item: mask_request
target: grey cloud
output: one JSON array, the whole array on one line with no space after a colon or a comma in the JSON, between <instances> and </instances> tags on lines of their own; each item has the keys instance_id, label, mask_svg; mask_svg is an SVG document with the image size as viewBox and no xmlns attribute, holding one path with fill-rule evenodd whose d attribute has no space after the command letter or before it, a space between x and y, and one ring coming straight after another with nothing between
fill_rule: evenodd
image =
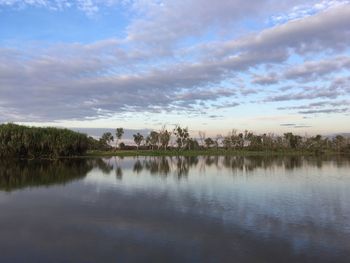
<instances>
[{"instance_id":1,"label":"grey cloud","mask_svg":"<svg viewBox=\"0 0 350 263\"><path fill-rule=\"evenodd\" d=\"M286 123L288 124L280 124L280 126L285 127L290 127L295 129L304 128L308 128L312 127L312 126L304 124Z\"/></svg>"},{"instance_id":2,"label":"grey cloud","mask_svg":"<svg viewBox=\"0 0 350 263\"><path fill-rule=\"evenodd\" d=\"M276 109L281 110L294 110L311 109L320 108L329 106L336 107L340 106L349 105L350 103L350 101L344 100L340 100L342 101L323 101L312 103L311 103L304 105L288 107L280 107Z\"/></svg>"},{"instance_id":3,"label":"grey cloud","mask_svg":"<svg viewBox=\"0 0 350 263\"><path fill-rule=\"evenodd\" d=\"M310 128L313 126L309 125L297 125L293 128L297 129L304 128Z\"/></svg>"},{"instance_id":4,"label":"grey cloud","mask_svg":"<svg viewBox=\"0 0 350 263\"><path fill-rule=\"evenodd\" d=\"M274 11L279 11L291 9L294 5L304 2L299 0L293 1L279 1L275 0L259 1L255 1L233 0L229 1L223 0L214 2L210 0L191 0L183 1L165 0L160 2L139 0L134 2L134 8L144 15L144 18L135 20L128 28L128 39L131 41L144 44L148 47L164 51L164 53L169 52L168 48L187 36L200 35L207 32L207 30L214 27L220 30L224 24L227 29L227 25L231 25L238 23L247 18L260 19Z\"/></svg>"},{"instance_id":5,"label":"grey cloud","mask_svg":"<svg viewBox=\"0 0 350 263\"><path fill-rule=\"evenodd\" d=\"M209 115L208 117L212 119L216 119L224 117L221 115Z\"/></svg>"},{"instance_id":6,"label":"grey cloud","mask_svg":"<svg viewBox=\"0 0 350 263\"><path fill-rule=\"evenodd\" d=\"M235 95L237 93L233 90L229 89L216 89L206 90L198 89L200 90L195 90L187 91L186 93L178 94L174 99L176 100L190 102L194 102L198 100L214 100L218 98L225 97L230 97Z\"/></svg>"},{"instance_id":7,"label":"grey cloud","mask_svg":"<svg viewBox=\"0 0 350 263\"><path fill-rule=\"evenodd\" d=\"M274 96L265 99L265 102L278 102L282 101L303 100L309 100L321 98L337 98L341 93L341 91L332 90L331 88L315 88L311 89L309 88L305 88L305 90L297 92Z\"/></svg>"},{"instance_id":8,"label":"grey cloud","mask_svg":"<svg viewBox=\"0 0 350 263\"><path fill-rule=\"evenodd\" d=\"M338 51L347 47L350 40L350 6L343 6L313 16L272 28L250 36L227 42L217 43L209 49L205 48L199 49L206 54L200 61L163 62L156 66L148 66L152 60L147 52L139 52L139 49L126 51L118 45L121 40L108 40L88 45L74 44L42 50L36 50L37 54L24 51L0 49L0 107L12 109L16 113L17 119L49 121L56 120L93 118L131 111L142 112L146 111L155 112L171 110L191 110L197 101L211 101L239 94L240 88L235 88L216 94L204 92L218 86L227 79L231 79L236 74L267 63L279 63L287 61L293 50L299 54L329 50ZM266 101L280 101L322 98L334 98L350 91L345 80L337 79L329 87L305 90L269 97ZM13 116L1 110L3 119L13 120ZM330 34L324 34L325 30Z\"/></svg>"},{"instance_id":9,"label":"grey cloud","mask_svg":"<svg viewBox=\"0 0 350 263\"><path fill-rule=\"evenodd\" d=\"M280 126L284 126L288 127L292 126L296 126L296 124L292 123L288 123L286 124L280 124Z\"/></svg>"},{"instance_id":10,"label":"grey cloud","mask_svg":"<svg viewBox=\"0 0 350 263\"><path fill-rule=\"evenodd\" d=\"M286 71L284 75L286 79L299 79L304 81L307 80L311 80L316 79L320 77L334 72L338 72L342 70L350 70L350 57L344 56L340 57L333 57L330 59L319 61L307 62L300 66L293 67Z\"/></svg>"},{"instance_id":11,"label":"grey cloud","mask_svg":"<svg viewBox=\"0 0 350 263\"><path fill-rule=\"evenodd\" d=\"M247 88L243 87L241 88L240 89L240 94L244 96L249 96L247 95L255 94L259 92L259 90L255 88Z\"/></svg>"},{"instance_id":12,"label":"grey cloud","mask_svg":"<svg viewBox=\"0 0 350 263\"><path fill-rule=\"evenodd\" d=\"M100 7L107 7L122 3L122 1L118 0L107 0L103 1L97 0L78 0L74 1L64 0L0 0L0 10L4 6L16 8L35 7L46 8L50 10L61 10L68 9L73 7L78 9L90 16L93 15L99 11Z\"/></svg>"},{"instance_id":13,"label":"grey cloud","mask_svg":"<svg viewBox=\"0 0 350 263\"><path fill-rule=\"evenodd\" d=\"M261 76L255 75L253 78L253 79L252 83L262 85L270 85L278 83L279 81L277 74L273 73L272 73L265 76Z\"/></svg>"},{"instance_id":14,"label":"grey cloud","mask_svg":"<svg viewBox=\"0 0 350 263\"><path fill-rule=\"evenodd\" d=\"M342 113L348 113L350 108L346 106L350 105L348 100L340 100L336 101L332 100L327 100L329 101L320 101L303 105L284 107L280 107L276 109L281 110L291 110L296 111L300 114L310 115L311 114L321 114Z\"/></svg>"},{"instance_id":15,"label":"grey cloud","mask_svg":"<svg viewBox=\"0 0 350 263\"><path fill-rule=\"evenodd\" d=\"M214 105L212 106L216 109L218 109L232 108L236 107L240 105L240 103L236 102L225 102L227 103L223 103L219 105Z\"/></svg>"},{"instance_id":16,"label":"grey cloud","mask_svg":"<svg viewBox=\"0 0 350 263\"><path fill-rule=\"evenodd\" d=\"M342 51L349 47L350 35L350 30L349 26L350 20L350 3L336 8L332 8L318 14L294 21L290 21L285 24L261 31L262 32L237 40L229 41L222 43L215 43L203 46L204 49L215 51L217 56L225 56L239 52L241 54L253 51L257 54L265 52L271 55L278 53L282 54L286 52L290 54L291 50L302 55L309 53L332 51Z\"/></svg>"},{"instance_id":17,"label":"grey cloud","mask_svg":"<svg viewBox=\"0 0 350 263\"><path fill-rule=\"evenodd\" d=\"M299 111L300 114L322 114L320 113L324 114L339 113L344 113L349 111L349 108L343 108L339 109L335 108L328 108L330 109L313 110L311 110Z\"/></svg>"},{"instance_id":18,"label":"grey cloud","mask_svg":"<svg viewBox=\"0 0 350 263\"><path fill-rule=\"evenodd\" d=\"M32 112L31 120L58 120L71 118L80 119L87 117L93 117L110 116L114 113L129 111L146 111L157 112L174 109L181 110L191 109L192 105L198 101L215 100L221 97L233 96L235 91L227 89L213 89L209 90L193 88L198 86L202 86L212 82L214 75L219 73L215 70L209 74L196 66L190 66L183 69L177 67L173 70L165 71L154 70L142 75L136 74L132 75L102 76L91 74L105 66L100 60L83 63L79 60L63 60L51 57L47 59L39 58L24 65L15 59L10 59L2 64L8 67L8 71L0 70L3 76L0 80L0 103L6 107L15 107L21 116L27 120L27 112ZM9 72L16 72L21 78L9 76ZM7 114L2 114L10 118L14 117ZM27 94L27 96L20 96L19 94ZM178 105L180 101L184 103Z\"/></svg>"}]
</instances>

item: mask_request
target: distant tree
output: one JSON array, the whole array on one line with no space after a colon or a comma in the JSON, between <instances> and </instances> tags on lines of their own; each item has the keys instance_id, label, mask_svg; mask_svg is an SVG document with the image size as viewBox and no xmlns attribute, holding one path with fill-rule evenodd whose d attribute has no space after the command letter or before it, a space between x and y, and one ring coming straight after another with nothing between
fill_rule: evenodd
<instances>
[{"instance_id":1,"label":"distant tree","mask_svg":"<svg viewBox=\"0 0 350 263\"><path fill-rule=\"evenodd\" d=\"M174 130L174 134L176 137L176 142L179 149L186 147L187 141L189 139L189 135L188 128L182 128L178 125L177 125Z\"/></svg>"},{"instance_id":2,"label":"distant tree","mask_svg":"<svg viewBox=\"0 0 350 263\"><path fill-rule=\"evenodd\" d=\"M137 145L137 149L139 149L139 147L144 139L144 136L142 134L138 133L133 135L135 144Z\"/></svg>"},{"instance_id":3,"label":"distant tree","mask_svg":"<svg viewBox=\"0 0 350 263\"><path fill-rule=\"evenodd\" d=\"M121 142L119 145L120 150L121 149L124 149L126 146L124 142Z\"/></svg>"},{"instance_id":4,"label":"distant tree","mask_svg":"<svg viewBox=\"0 0 350 263\"><path fill-rule=\"evenodd\" d=\"M169 144L171 137L171 132L167 131L164 125L159 133L159 140L161 147L165 150L167 150L167 148Z\"/></svg>"},{"instance_id":5,"label":"distant tree","mask_svg":"<svg viewBox=\"0 0 350 263\"><path fill-rule=\"evenodd\" d=\"M195 150L200 148L199 144L197 140L192 138L190 138L186 141L186 145L185 148L189 150Z\"/></svg>"},{"instance_id":6,"label":"distant tree","mask_svg":"<svg viewBox=\"0 0 350 263\"><path fill-rule=\"evenodd\" d=\"M223 145L225 149L231 149L232 145L231 138L230 136L225 136L222 141Z\"/></svg>"},{"instance_id":7,"label":"distant tree","mask_svg":"<svg viewBox=\"0 0 350 263\"><path fill-rule=\"evenodd\" d=\"M217 150L219 149L219 146L222 141L222 135L219 134L215 137L214 144Z\"/></svg>"},{"instance_id":8,"label":"distant tree","mask_svg":"<svg viewBox=\"0 0 350 263\"><path fill-rule=\"evenodd\" d=\"M199 138L199 139L201 146L204 146L206 137L206 133L202 131L200 131L198 132Z\"/></svg>"},{"instance_id":9,"label":"distant tree","mask_svg":"<svg viewBox=\"0 0 350 263\"><path fill-rule=\"evenodd\" d=\"M156 147L158 148L159 139L160 135L159 133L155 131L151 131L149 135L146 140L150 146L151 146L152 150Z\"/></svg>"},{"instance_id":10,"label":"distant tree","mask_svg":"<svg viewBox=\"0 0 350 263\"><path fill-rule=\"evenodd\" d=\"M97 147L98 142L91 137L89 138L84 134L78 133L67 129L49 128L28 127L14 124L2 124L0 127L0 157L21 157L28 158L53 157L66 156L81 155L85 153L87 149Z\"/></svg>"},{"instance_id":11,"label":"distant tree","mask_svg":"<svg viewBox=\"0 0 350 263\"><path fill-rule=\"evenodd\" d=\"M113 135L109 132L107 132L103 134L101 138L102 141L108 144L110 144L110 142L112 142L114 138L113 139Z\"/></svg>"},{"instance_id":12,"label":"distant tree","mask_svg":"<svg viewBox=\"0 0 350 263\"><path fill-rule=\"evenodd\" d=\"M124 133L124 129L122 128L117 128L116 131L116 144L118 147L119 143L119 139L120 141Z\"/></svg>"},{"instance_id":13,"label":"distant tree","mask_svg":"<svg viewBox=\"0 0 350 263\"><path fill-rule=\"evenodd\" d=\"M205 139L205 144L207 148L209 148L213 145L215 144L215 143L212 138L209 137Z\"/></svg>"},{"instance_id":14,"label":"distant tree","mask_svg":"<svg viewBox=\"0 0 350 263\"><path fill-rule=\"evenodd\" d=\"M336 151L338 152L342 151L341 150L345 145L346 140L345 139L342 135L336 135L338 136L334 137L332 142Z\"/></svg>"},{"instance_id":15,"label":"distant tree","mask_svg":"<svg viewBox=\"0 0 350 263\"><path fill-rule=\"evenodd\" d=\"M286 140L289 147L293 149L297 149L301 144L302 140L302 137L297 135L295 135L292 133L285 133L284 136L285 140Z\"/></svg>"}]
</instances>

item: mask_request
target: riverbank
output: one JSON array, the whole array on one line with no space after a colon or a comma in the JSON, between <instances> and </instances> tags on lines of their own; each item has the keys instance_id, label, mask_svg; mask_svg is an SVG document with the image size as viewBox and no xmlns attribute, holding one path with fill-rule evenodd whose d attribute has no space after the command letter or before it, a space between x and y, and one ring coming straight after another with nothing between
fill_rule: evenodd
<instances>
[{"instance_id":1,"label":"riverbank","mask_svg":"<svg viewBox=\"0 0 350 263\"><path fill-rule=\"evenodd\" d=\"M136 156L297 156L326 155L350 155L348 154L330 151L320 153L316 153L312 151L273 151L269 150L263 151L232 150L218 149L205 149L203 150L128 150L106 151L88 151L84 157L110 157L117 156L121 157Z\"/></svg>"}]
</instances>

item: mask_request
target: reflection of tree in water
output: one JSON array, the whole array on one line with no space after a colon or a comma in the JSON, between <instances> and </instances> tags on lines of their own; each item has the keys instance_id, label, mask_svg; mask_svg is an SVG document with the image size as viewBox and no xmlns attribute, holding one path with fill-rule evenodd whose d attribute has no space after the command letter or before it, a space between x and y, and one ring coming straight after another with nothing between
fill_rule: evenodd
<instances>
[{"instance_id":1,"label":"reflection of tree in water","mask_svg":"<svg viewBox=\"0 0 350 263\"><path fill-rule=\"evenodd\" d=\"M134 164L133 168L133 172L136 172L137 174L141 173L143 169L143 165L139 159L137 159Z\"/></svg>"},{"instance_id":2,"label":"reflection of tree in water","mask_svg":"<svg viewBox=\"0 0 350 263\"><path fill-rule=\"evenodd\" d=\"M321 158L317 157L287 156L282 157L274 156L250 156L246 157L238 156L224 156L186 157L176 156L178 157L154 157L146 158L142 160L138 159L134 162L133 170L135 173L139 173L144 169L148 171L153 175L158 175L167 176L171 173L174 173L178 178L187 177L192 167L197 167L199 163L201 169L215 165L217 168L224 167L236 172L239 171L251 172L257 169L265 169L265 170L278 167L290 170L299 168L306 164L318 167L320 167L325 160L330 160L328 161L336 160L337 163L344 165L344 158L340 159L338 156L334 159L329 157L325 157ZM349 165L349 157L345 160Z\"/></svg>"},{"instance_id":3,"label":"reflection of tree in water","mask_svg":"<svg viewBox=\"0 0 350 263\"><path fill-rule=\"evenodd\" d=\"M111 164L110 159L108 159L104 160L99 158L97 159L92 159L94 166L101 170L103 174L110 174L113 170L113 164Z\"/></svg>"},{"instance_id":4,"label":"reflection of tree in water","mask_svg":"<svg viewBox=\"0 0 350 263\"><path fill-rule=\"evenodd\" d=\"M350 156L348 155L336 155L333 160L337 167L341 167L349 165L350 161ZM329 161L328 159L327 161Z\"/></svg>"},{"instance_id":5,"label":"reflection of tree in water","mask_svg":"<svg viewBox=\"0 0 350 263\"><path fill-rule=\"evenodd\" d=\"M151 171L149 172L153 175L158 175L167 176L171 170L168 159L165 157L157 157L147 160L144 161L144 166L146 170Z\"/></svg>"},{"instance_id":6,"label":"reflection of tree in water","mask_svg":"<svg viewBox=\"0 0 350 263\"><path fill-rule=\"evenodd\" d=\"M244 158L240 156L225 156L224 158L223 156L222 164L223 166L229 169L238 170L243 170L244 168Z\"/></svg>"},{"instance_id":7,"label":"reflection of tree in water","mask_svg":"<svg viewBox=\"0 0 350 263\"><path fill-rule=\"evenodd\" d=\"M188 175L189 170L191 166L196 166L199 160L198 157L183 157L177 156L179 157L157 157L147 158L143 160L137 159L134 163L133 168L133 172L138 174L142 172L144 169L150 172L150 174L155 175L168 176L172 171L176 174L178 178Z\"/></svg>"},{"instance_id":8,"label":"reflection of tree in water","mask_svg":"<svg viewBox=\"0 0 350 263\"><path fill-rule=\"evenodd\" d=\"M116 168L116 176L117 180L122 180L123 175L122 168L118 166Z\"/></svg>"},{"instance_id":9,"label":"reflection of tree in water","mask_svg":"<svg viewBox=\"0 0 350 263\"><path fill-rule=\"evenodd\" d=\"M312 166L321 168L325 161L330 161L334 162L338 166L350 165L350 157L330 156L311 156L307 157L299 156L286 156L282 157L276 156L254 156L244 157L230 156L226 156L222 158L221 163L225 168L230 169L236 171L245 171L250 172L260 168L265 170L273 168L280 167L289 170L300 168L304 165Z\"/></svg>"},{"instance_id":10,"label":"reflection of tree in water","mask_svg":"<svg viewBox=\"0 0 350 263\"><path fill-rule=\"evenodd\" d=\"M218 166L219 156L208 156L204 157L205 159L205 165L210 167L211 166L215 164L217 166Z\"/></svg>"},{"instance_id":11,"label":"reflection of tree in water","mask_svg":"<svg viewBox=\"0 0 350 263\"><path fill-rule=\"evenodd\" d=\"M23 188L30 187L48 186L58 184L65 184L75 180L84 178L89 171L94 167L94 161L87 159L64 159L62 160L49 161L51 160L32 161L2 160L0 162L0 190L11 191Z\"/></svg>"},{"instance_id":12,"label":"reflection of tree in water","mask_svg":"<svg viewBox=\"0 0 350 263\"><path fill-rule=\"evenodd\" d=\"M293 169L302 167L303 165L303 158L300 156L290 156L292 157L284 158L284 165L285 169L289 170L293 170Z\"/></svg>"},{"instance_id":13,"label":"reflection of tree in water","mask_svg":"<svg viewBox=\"0 0 350 263\"><path fill-rule=\"evenodd\" d=\"M190 168L193 167L197 166L197 165L199 161L198 157L194 156L186 157L178 157L180 156L176 157L176 172L177 176L179 179L188 176Z\"/></svg>"},{"instance_id":14,"label":"reflection of tree in water","mask_svg":"<svg viewBox=\"0 0 350 263\"><path fill-rule=\"evenodd\" d=\"M176 166L177 167L176 171L178 178L187 177L189 172L189 163L187 161L186 157L177 157Z\"/></svg>"}]
</instances>

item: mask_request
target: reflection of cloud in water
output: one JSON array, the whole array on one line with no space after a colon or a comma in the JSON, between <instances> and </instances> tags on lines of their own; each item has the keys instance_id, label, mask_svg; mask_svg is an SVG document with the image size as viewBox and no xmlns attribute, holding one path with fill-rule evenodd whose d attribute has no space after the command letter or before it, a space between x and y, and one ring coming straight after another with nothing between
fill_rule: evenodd
<instances>
[{"instance_id":1,"label":"reflection of cloud in water","mask_svg":"<svg viewBox=\"0 0 350 263\"><path fill-rule=\"evenodd\" d=\"M235 226L268 239L272 237L287 240L296 251L307 250L316 245L328 250L339 248L350 250L347 246L350 242L350 194L348 190L350 185L350 178L348 173L350 165L349 159L325 157L321 158L307 157L200 157L193 158L178 157L146 158L136 158L131 162L117 159L113 166L123 170L123 180L116 184L113 177L106 178L106 186L109 191L113 189L109 183L114 180L114 187L132 194L157 195L158 205L165 203L175 209L174 213L189 213L196 217L203 217L221 221L228 226ZM179 179L180 184L176 183Z\"/></svg>"},{"instance_id":2,"label":"reflection of cloud in water","mask_svg":"<svg viewBox=\"0 0 350 263\"><path fill-rule=\"evenodd\" d=\"M6 202L0 203L0 244L3 260L12 253L19 256L36 253L49 262L51 257L61 262L71 261L84 262L85 256L92 261L109 261L113 258L134 260L165 261L170 257L179 262L198 260L202 262L209 261L231 262L233 258L240 262L346 262L350 255L350 191L349 160L340 158L290 157L154 157L89 159L75 163L45 164L30 166L34 171L53 172L48 178L53 182L49 184L36 184L37 188L28 190L21 183L9 197L0 191L0 201L6 196ZM10 174L14 171L24 172L19 178L26 178L27 164L21 168L2 165L2 175ZM64 186L54 187L63 176ZM32 187L31 180L19 180ZM59 236L59 242L48 243L47 240L57 240ZM42 185L51 188L38 188Z\"/></svg>"}]
</instances>

